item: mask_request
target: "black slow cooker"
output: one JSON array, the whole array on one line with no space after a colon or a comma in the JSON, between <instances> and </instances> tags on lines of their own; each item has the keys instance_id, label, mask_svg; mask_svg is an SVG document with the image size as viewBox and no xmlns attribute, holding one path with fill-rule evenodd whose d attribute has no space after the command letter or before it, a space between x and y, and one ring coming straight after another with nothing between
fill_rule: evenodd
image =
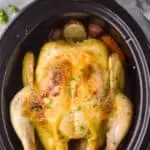
<instances>
[{"instance_id":1,"label":"black slow cooker","mask_svg":"<svg viewBox=\"0 0 150 150\"><path fill-rule=\"evenodd\" d=\"M148 42L145 36L137 24L128 14L125 10L112 0L64 0L40 0L33 3L22 11L22 12L12 24L8 28L4 34L0 42L0 89L1 93L0 106L0 146L2 150L21 150L21 144L14 131L10 123L9 106L10 101L16 92L22 87L21 76L22 59L26 51L33 50L38 55L38 50L44 42L46 42L50 37L50 29L54 27L69 18L87 19L93 17L99 18L101 20L106 24L108 32L115 38L123 50L126 57L126 76L127 80L125 93L129 96L133 103L134 109L134 115L132 125L127 135L118 148L120 150L147 150L150 137L150 125L149 121L150 115L150 74L149 70L150 58L149 60L150 53L150 49L148 46Z\"/></svg>"}]
</instances>

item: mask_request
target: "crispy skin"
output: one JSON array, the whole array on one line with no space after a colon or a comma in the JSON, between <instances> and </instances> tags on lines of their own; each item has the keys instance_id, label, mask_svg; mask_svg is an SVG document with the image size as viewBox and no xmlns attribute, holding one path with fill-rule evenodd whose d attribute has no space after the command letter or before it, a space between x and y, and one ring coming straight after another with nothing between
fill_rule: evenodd
<instances>
[{"instance_id":1,"label":"crispy skin","mask_svg":"<svg viewBox=\"0 0 150 150\"><path fill-rule=\"evenodd\" d=\"M114 126L106 122L114 115L120 114L116 110L121 108L118 104L123 104L118 102L114 108L115 98L118 93L123 91L124 85L124 70L118 54L116 53L108 57L107 49L101 40L89 39L79 43L68 43L64 41L49 42L44 45L41 50L35 72L35 83L30 84L32 91L30 98L26 99L23 104L23 115L30 121L37 131L40 139L45 149L46 150L68 150L68 143L70 140L81 139L80 143L77 143L79 150L85 149L88 150L98 150L105 142L106 135L107 135L107 149L111 147L111 141L115 140L117 144L115 148L116 149L128 130L131 121L124 114L121 116L127 120L127 124L122 125L119 131L123 131L123 134L119 133L119 139L111 136L114 131ZM118 120L114 116L114 123L116 120L121 124L122 119ZM108 128L109 126L109 130L106 134ZM132 107L130 111L132 112Z\"/></svg>"}]
</instances>

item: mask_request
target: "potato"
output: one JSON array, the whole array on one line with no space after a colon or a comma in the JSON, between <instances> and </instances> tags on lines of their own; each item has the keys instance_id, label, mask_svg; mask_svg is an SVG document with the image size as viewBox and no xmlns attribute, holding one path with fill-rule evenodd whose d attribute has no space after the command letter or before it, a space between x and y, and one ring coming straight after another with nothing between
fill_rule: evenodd
<instances>
[{"instance_id":1,"label":"potato","mask_svg":"<svg viewBox=\"0 0 150 150\"><path fill-rule=\"evenodd\" d=\"M117 53L119 56L122 62L123 60L124 62L125 57L122 51L115 40L110 36L106 35L101 38L101 39L106 45L109 49L110 49L111 53Z\"/></svg>"},{"instance_id":2,"label":"potato","mask_svg":"<svg viewBox=\"0 0 150 150\"><path fill-rule=\"evenodd\" d=\"M88 29L88 35L91 37L96 37L100 35L102 33L103 29L103 28L96 24L89 24Z\"/></svg>"},{"instance_id":3,"label":"potato","mask_svg":"<svg viewBox=\"0 0 150 150\"><path fill-rule=\"evenodd\" d=\"M74 41L81 41L85 39L87 35L85 28L83 24L77 21L73 21L75 20L71 21L67 24L65 25L64 30L64 37L67 39L65 40Z\"/></svg>"},{"instance_id":4,"label":"potato","mask_svg":"<svg viewBox=\"0 0 150 150\"><path fill-rule=\"evenodd\" d=\"M50 38L52 38L52 40L62 40L64 38L63 35L63 30L58 28L56 30L55 28Z\"/></svg>"}]
</instances>

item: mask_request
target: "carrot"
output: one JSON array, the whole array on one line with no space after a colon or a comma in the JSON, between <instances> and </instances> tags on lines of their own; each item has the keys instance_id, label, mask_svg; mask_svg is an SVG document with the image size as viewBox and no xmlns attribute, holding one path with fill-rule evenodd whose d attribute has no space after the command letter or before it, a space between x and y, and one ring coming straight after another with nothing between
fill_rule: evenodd
<instances>
[{"instance_id":1,"label":"carrot","mask_svg":"<svg viewBox=\"0 0 150 150\"><path fill-rule=\"evenodd\" d=\"M103 44L107 44L106 45L110 50L111 53L118 53L118 55L119 55L121 60L124 61L125 57L122 51L119 47L117 43L111 36L107 35L103 36L102 35L101 40L105 43Z\"/></svg>"}]
</instances>

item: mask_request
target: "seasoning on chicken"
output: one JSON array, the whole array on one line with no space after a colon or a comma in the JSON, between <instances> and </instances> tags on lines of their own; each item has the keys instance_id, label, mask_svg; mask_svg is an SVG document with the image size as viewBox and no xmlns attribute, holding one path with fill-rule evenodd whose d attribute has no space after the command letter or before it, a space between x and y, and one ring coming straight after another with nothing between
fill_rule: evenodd
<instances>
[{"instance_id":1,"label":"seasoning on chicken","mask_svg":"<svg viewBox=\"0 0 150 150\"><path fill-rule=\"evenodd\" d=\"M102 38L104 42L90 38L86 40L85 39L87 35L83 25L77 22L73 22L64 28L64 33L66 40L50 41L42 46L35 69L34 71L34 57L33 53L29 52L26 54L23 62L23 77L24 88L18 92L11 102L10 108L10 112L12 124L25 150L36 150L34 131L35 129L37 131L39 138L45 150L69 150L69 141L76 140L74 148L78 150L97 150L106 144L105 150L116 150L128 131L131 124L132 116L132 105L130 101L123 93L125 85L125 79L124 70L120 55L120 49L118 49L118 45L108 38ZM110 56L107 48L111 48L112 50ZM75 28L77 30L74 35L73 31Z\"/></svg>"}]
</instances>

